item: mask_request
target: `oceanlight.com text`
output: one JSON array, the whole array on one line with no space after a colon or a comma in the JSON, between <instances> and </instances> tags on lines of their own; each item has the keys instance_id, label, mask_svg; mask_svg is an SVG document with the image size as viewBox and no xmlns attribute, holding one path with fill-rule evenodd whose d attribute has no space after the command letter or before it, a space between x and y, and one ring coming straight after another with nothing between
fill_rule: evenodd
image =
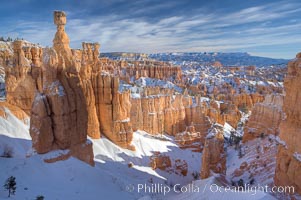
<instances>
[{"instance_id":1,"label":"oceanlight.com text","mask_svg":"<svg viewBox=\"0 0 301 200\"><path fill-rule=\"evenodd\" d=\"M132 184L125 187L128 192L134 192L148 194L161 194L165 195L171 192L178 193L234 193L246 193L251 195L255 195L259 192L274 193L281 193L294 194L296 189L292 186L277 186L259 185L255 185L245 184L241 186L222 186L215 184L207 184L200 186L193 184L184 185L178 184L171 186L159 183L155 183L151 184L143 183L145 184L140 184L134 185Z\"/></svg>"}]
</instances>

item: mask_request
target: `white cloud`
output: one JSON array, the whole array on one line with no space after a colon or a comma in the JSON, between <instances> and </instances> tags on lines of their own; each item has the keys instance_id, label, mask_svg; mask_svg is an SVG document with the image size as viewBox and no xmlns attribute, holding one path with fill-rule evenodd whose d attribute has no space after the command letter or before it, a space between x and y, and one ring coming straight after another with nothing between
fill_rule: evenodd
<instances>
[{"instance_id":1,"label":"white cloud","mask_svg":"<svg viewBox=\"0 0 301 200\"><path fill-rule=\"evenodd\" d=\"M264 48L264 46L294 44L301 44L300 32L301 22L290 18L286 23L275 25L273 22L287 17L300 11L300 5L293 4L289 4L284 1L260 6L251 7L227 14L214 13L208 14L202 13L189 17L183 15L164 18L156 22L151 22L141 18L122 19L117 15L102 16L89 19L77 19L73 17L77 16L70 13L73 18L69 19L66 28L71 40L71 47L80 49L82 41L99 41L102 45L102 51L119 51L142 52L187 51L227 51L254 48ZM19 22L18 29L9 26L7 34L15 34L26 39L46 45L51 45L55 30L54 24L46 24L39 22ZM152 9L160 9L155 7Z\"/></svg>"}]
</instances>

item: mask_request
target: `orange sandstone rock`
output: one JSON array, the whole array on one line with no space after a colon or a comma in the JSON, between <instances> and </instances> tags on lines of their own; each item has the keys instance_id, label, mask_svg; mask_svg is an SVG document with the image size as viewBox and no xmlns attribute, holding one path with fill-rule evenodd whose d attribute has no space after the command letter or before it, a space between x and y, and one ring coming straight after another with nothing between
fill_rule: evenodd
<instances>
[{"instance_id":1,"label":"orange sandstone rock","mask_svg":"<svg viewBox=\"0 0 301 200\"><path fill-rule=\"evenodd\" d=\"M81 79L75 69L74 63L71 56L68 36L64 33L64 29L61 27L54 39L54 49L45 48L43 52L43 57L42 72L43 76L42 85L43 83L42 93L37 92L32 106L30 130L30 134L33 139L33 146L38 153L46 153L52 150L70 150L70 155L74 156L94 166L92 145L87 142L88 118L86 99L84 93ZM64 12L54 12L55 22L58 26L64 26L66 21ZM69 156L65 156L54 158L48 162L65 159Z\"/></svg>"},{"instance_id":2,"label":"orange sandstone rock","mask_svg":"<svg viewBox=\"0 0 301 200\"><path fill-rule=\"evenodd\" d=\"M201 171L200 175L201 179L205 179L209 177L211 173L211 171L215 173L225 174L226 172L226 156L224 150L224 139L223 134L219 131L217 129L213 128L209 133L206 139L202 155L202 162Z\"/></svg>"},{"instance_id":3,"label":"orange sandstone rock","mask_svg":"<svg viewBox=\"0 0 301 200\"><path fill-rule=\"evenodd\" d=\"M301 128L301 109L300 98L301 92L300 88L301 74L301 67L300 69L301 62L300 53L297 55L295 60L291 61L288 65L288 74L284 82L285 91L286 95L285 95L283 103L284 119L280 125L280 135L279 135L282 145L279 145L275 175L274 179L276 185L285 185L294 186L296 191L300 194L301 192L301 161L300 157L301 153L301 136L300 132Z\"/></svg>"},{"instance_id":4,"label":"orange sandstone rock","mask_svg":"<svg viewBox=\"0 0 301 200\"><path fill-rule=\"evenodd\" d=\"M282 112L283 96L281 95L270 95L266 96L265 101L261 103L256 103L253 109L252 108L252 113L244 129L243 142L253 139L262 135L270 134L277 135L279 134L279 126L282 119Z\"/></svg>"},{"instance_id":5,"label":"orange sandstone rock","mask_svg":"<svg viewBox=\"0 0 301 200\"><path fill-rule=\"evenodd\" d=\"M153 156L150 157L151 162L150 163L150 167L152 167L152 169L156 169L165 170L171 167L172 165L171 166L171 161L169 157L170 156L163 155L158 152L155 152Z\"/></svg>"}]
</instances>

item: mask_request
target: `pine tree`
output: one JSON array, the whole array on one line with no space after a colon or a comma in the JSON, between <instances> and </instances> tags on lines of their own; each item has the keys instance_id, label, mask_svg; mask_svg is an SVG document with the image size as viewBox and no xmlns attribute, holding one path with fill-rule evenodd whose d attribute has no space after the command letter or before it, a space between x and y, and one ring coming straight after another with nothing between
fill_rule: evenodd
<instances>
[{"instance_id":1,"label":"pine tree","mask_svg":"<svg viewBox=\"0 0 301 200\"><path fill-rule=\"evenodd\" d=\"M4 188L9 191L8 197L10 197L11 194L14 195L16 191L16 180L15 182L16 178L14 176L10 176L6 181L4 185Z\"/></svg>"},{"instance_id":2,"label":"pine tree","mask_svg":"<svg viewBox=\"0 0 301 200\"><path fill-rule=\"evenodd\" d=\"M36 198L36 200L44 200L44 196L42 195L38 195Z\"/></svg>"}]
</instances>

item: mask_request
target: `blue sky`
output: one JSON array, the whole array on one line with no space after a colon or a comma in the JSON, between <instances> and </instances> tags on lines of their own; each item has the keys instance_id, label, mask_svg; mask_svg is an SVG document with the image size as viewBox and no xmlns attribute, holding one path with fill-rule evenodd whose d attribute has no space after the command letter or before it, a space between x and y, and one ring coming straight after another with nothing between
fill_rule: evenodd
<instances>
[{"instance_id":1,"label":"blue sky","mask_svg":"<svg viewBox=\"0 0 301 200\"><path fill-rule=\"evenodd\" d=\"M160 0L53 0L12 0L1 2L0 13L0 35L23 38L27 40L47 46L51 46L56 27L53 23L53 10L64 10L68 14L66 30L70 38L72 48L80 48L82 41L101 42L101 52L119 51L155 53L160 52L208 51L235 52L248 52L255 55L279 58L294 58L296 53L301 51L301 0L272 1L268 0Z\"/></svg>"}]
</instances>

